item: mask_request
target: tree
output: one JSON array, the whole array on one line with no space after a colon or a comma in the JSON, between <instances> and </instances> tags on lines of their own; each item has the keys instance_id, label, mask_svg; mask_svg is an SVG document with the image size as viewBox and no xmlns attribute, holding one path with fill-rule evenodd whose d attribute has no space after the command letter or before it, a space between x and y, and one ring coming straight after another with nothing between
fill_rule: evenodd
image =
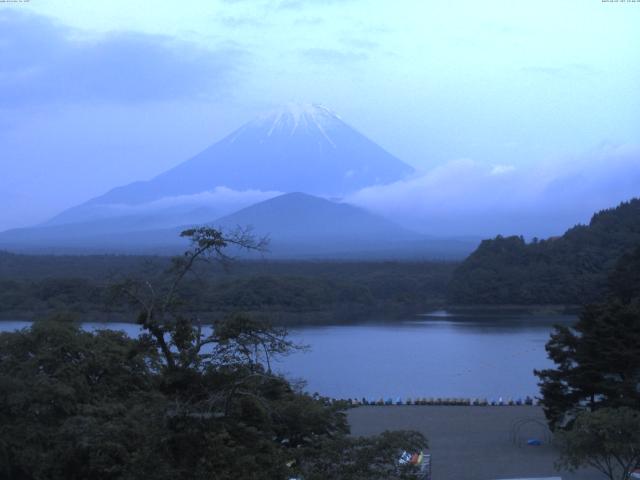
<instances>
[{"instance_id":1,"label":"tree","mask_svg":"<svg viewBox=\"0 0 640 480\"><path fill-rule=\"evenodd\" d=\"M640 412L626 407L618 408L603 408L593 412L582 412L577 416L571 429L560 433L559 437L561 448L560 466L573 470L583 466L590 466L597 469L611 480L628 480L632 472L640 466Z\"/></svg>"},{"instance_id":2,"label":"tree","mask_svg":"<svg viewBox=\"0 0 640 480\"><path fill-rule=\"evenodd\" d=\"M198 262L213 259L227 266L231 258L224 250L232 246L239 249L265 251L267 243L267 239L256 239L248 229L238 229L228 235L211 227L200 227L183 231L180 236L189 238L192 246L181 256L174 257L170 269L163 273L155 282L149 279L128 279L113 288L118 292L124 294L139 311L137 321L147 333L145 339L154 344L160 352L165 367L169 370L183 370L200 365L193 363L206 358L199 355L202 348L209 344L214 343L214 339L203 334L202 323L199 318L188 317L180 310L183 305L180 288L186 276L193 273Z\"/></svg>"},{"instance_id":3,"label":"tree","mask_svg":"<svg viewBox=\"0 0 640 480\"><path fill-rule=\"evenodd\" d=\"M592 411L604 407L629 407L640 411L640 275L640 248L621 258L609 281L609 296L605 303L589 305L584 308L575 327L557 327L546 346L549 357L555 362L556 368L536 371L540 381L544 410L552 428L568 426L580 412L586 410Z\"/></svg>"},{"instance_id":4,"label":"tree","mask_svg":"<svg viewBox=\"0 0 640 480\"><path fill-rule=\"evenodd\" d=\"M89 478L104 479L121 477L125 463L129 472L148 470L151 476L158 462L148 462L155 436L153 430L160 430L162 423L161 398L155 388L156 380L149 352L142 352L140 344L121 333L112 331L86 332L69 322L56 318L51 321L37 322L28 330L0 334L0 478L13 479L67 478L72 479Z\"/></svg>"},{"instance_id":5,"label":"tree","mask_svg":"<svg viewBox=\"0 0 640 480\"><path fill-rule=\"evenodd\" d=\"M198 319L183 313L186 300L180 284L200 260L211 258L227 262L226 246L233 245L245 248L261 248L261 244L244 233L227 238L217 230L202 228L182 233L192 239L192 246L164 275L154 279L124 281L117 289L141 309L137 318L144 332L136 340L110 330L91 332L82 330L78 324L60 319L38 322L28 329L0 334L0 478L23 480L140 479L284 479L300 474L309 480L325 478L323 471L338 480L391 479L410 478L411 472L397 466L400 451L426 449L425 437L416 432L396 432L366 439L351 438L342 403L311 397L271 370L271 359L297 348L286 338L286 332L244 315L233 315L209 329Z\"/></svg>"}]
</instances>

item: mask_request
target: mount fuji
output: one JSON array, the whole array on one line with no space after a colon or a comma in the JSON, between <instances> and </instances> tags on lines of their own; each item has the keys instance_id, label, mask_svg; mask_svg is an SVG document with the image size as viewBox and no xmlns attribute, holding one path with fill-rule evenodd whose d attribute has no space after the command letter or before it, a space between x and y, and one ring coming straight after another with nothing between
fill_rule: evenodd
<instances>
[{"instance_id":1,"label":"mount fuji","mask_svg":"<svg viewBox=\"0 0 640 480\"><path fill-rule=\"evenodd\" d=\"M448 256L435 246L434 241L367 212L343 203L336 199L363 188L395 182L412 174L413 169L346 124L337 114L320 105L289 105L274 112L258 117L190 159L148 181L138 182L115 188L105 194L65 211L41 225L0 233L0 247L14 250L54 252L147 251L166 252L184 248L178 237L179 228L202 224L255 226L258 234L269 234L273 240L274 254L281 256L292 254L306 256L325 251L326 255L365 251L372 255L410 250L425 255ZM471 250L472 246L463 245L462 250ZM331 252L322 245L331 246Z\"/></svg>"},{"instance_id":2,"label":"mount fuji","mask_svg":"<svg viewBox=\"0 0 640 480\"><path fill-rule=\"evenodd\" d=\"M45 224L58 225L131 214L139 215L167 204L173 199L183 207L185 213L203 205L208 193L226 189L232 192L251 192L259 197L243 202L245 195L236 195L236 201L227 206L220 204L213 195L207 206L219 215L225 215L256 202L284 193L300 192L327 197L340 197L368 186L392 183L405 178L413 172L413 168L398 159L345 123L338 115L322 105L291 104L258 117L190 159L148 181L140 181L116 188L79 206L67 210Z\"/></svg>"},{"instance_id":3,"label":"mount fuji","mask_svg":"<svg viewBox=\"0 0 640 480\"><path fill-rule=\"evenodd\" d=\"M111 203L126 203L133 204L156 200L163 197L198 193L222 186L235 190L254 190L288 192L297 191L323 196L341 196L368 186L390 183L404 178L414 170L410 166L402 162L342 121L338 115L321 105L290 105L279 110L255 119L192 158L146 182L138 182L114 189L102 196L91 200L90 204Z\"/></svg>"}]
</instances>

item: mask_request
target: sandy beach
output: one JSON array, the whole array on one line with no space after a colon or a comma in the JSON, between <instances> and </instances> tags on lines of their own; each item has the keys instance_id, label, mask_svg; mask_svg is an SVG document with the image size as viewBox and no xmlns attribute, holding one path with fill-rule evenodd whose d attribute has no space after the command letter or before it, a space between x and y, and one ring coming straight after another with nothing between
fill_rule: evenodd
<instances>
[{"instance_id":1,"label":"sandy beach","mask_svg":"<svg viewBox=\"0 0 640 480\"><path fill-rule=\"evenodd\" d=\"M365 436L379 433L385 430L418 430L427 437L432 455L433 480L483 480L558 477L564 480L596 480L605 478L596 470L584 470L577 472L558 471L554 466L558 454L552 443L550 434L544 425L544 416L540 406L417 406L405 405L401 406L365 406L352 409L347 413L353 434ZM526 445L529 439L538 439L543 443L539 446Z\"/></svg>"}]
</instances>

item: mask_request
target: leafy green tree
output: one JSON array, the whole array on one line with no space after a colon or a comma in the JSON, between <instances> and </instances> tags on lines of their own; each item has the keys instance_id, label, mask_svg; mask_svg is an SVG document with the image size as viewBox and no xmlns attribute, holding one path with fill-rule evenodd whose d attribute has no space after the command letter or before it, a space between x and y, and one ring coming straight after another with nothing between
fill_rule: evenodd
<instances>
[{"instance_id":1,"label":"leafy green tree","mask_svg":"<svg viewBox=\"0 0 640 480\"><path fill-rule=\"evenodd\" d=\"M185 302L180 289L187 275L193 274L197 262L213 259L225 265L232 259L224 252L229 246L242 249L263 251L266 247L266 239L258 240L247 230L239 229L229 235L209 227L201 227L183 231L180 236L190 238L191 246L182 256L173 257L171 267L153 280L147 279L140 280L128 279L115 287L116 292L124 294L139 311L137 320L145 332L145 339L157 347L161 355L164 365L169 371L184 370L194 367L201 367L197 363L205 357L200 355L201 349L214 341L213 337L204 335L200 318L187 316L184 311Z\"/></svg>"},{"instance_id":2,"label":"leafy green tree","mask_svg":"<svg viewBox=\"0 0 640 480\"><path fill-rule=\"evenodd\" d=\"M640 275L640 247L633 252L622 257L615 271L611 276L608 300L604 303L585 306L575 327L557 327L546 347L549 356L557 367L535 372L539 376L545 414L553 428L566 425L581 411L607 407L629 407L640 411Z\"/></svg>"},{"instance_id":3,"label":"leafy green tree","mask_svg":"<svg viewBox=\"0 0 640 480\"><path fill-rule=\"evenodd\" d=\"M572 470L585 466L589 466L598 470L611 480L628 480L632 472L640 466L640 412L626 407L618 408L603 408L593 412L582 412L576 418L572 428L559 434L559 441L561 448L560 466Z\"/></svg>"},{"instance_id":4,"label":"leafy green tree","mask_svg":"<svg viewBox=\"0 0 640 480\"><path fill-rule=\"evenodd\" d=\"M152 352L143 352L140 344L121 333L107 330L93 333L78 329L74 324L57 320L35 323L29 330L0 334L0 459L0 471L6 479L83 478L119 478L124 464L141 469L148 454L149 439L144 438L156 428L152 419L157 419L159 396L154 387L155 383Z\"/></svg>"}]
</instances>

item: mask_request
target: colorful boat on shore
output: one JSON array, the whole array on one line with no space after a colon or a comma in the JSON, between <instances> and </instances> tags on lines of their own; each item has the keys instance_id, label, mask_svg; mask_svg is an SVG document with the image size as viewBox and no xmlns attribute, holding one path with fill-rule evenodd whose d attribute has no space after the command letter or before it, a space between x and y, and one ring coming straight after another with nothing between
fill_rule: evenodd
<instances>
[{"instance_id":1,"label":"colorful boat on shore","mask_svg":"<svg viewBox=\"0 0 640 480\"><path fill-rule=\"evenodd\" d=\"M403 451L398 461L398 466L401 468L410 469L416 480L432 480L431 471L431 454L420 451L411 453L406 451Z\"/></svg>"}]
</instances>

